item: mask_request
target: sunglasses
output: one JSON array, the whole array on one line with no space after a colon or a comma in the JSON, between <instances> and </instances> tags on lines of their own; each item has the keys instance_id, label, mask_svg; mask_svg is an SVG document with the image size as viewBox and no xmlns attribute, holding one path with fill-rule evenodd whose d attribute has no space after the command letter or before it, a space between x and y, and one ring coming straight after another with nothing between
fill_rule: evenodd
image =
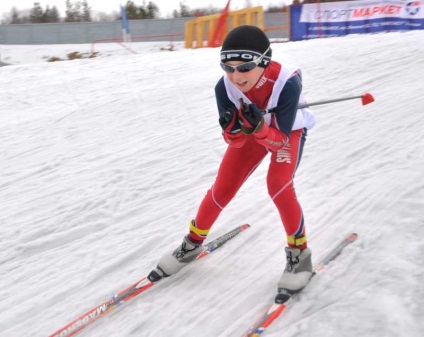
<instances>
[{"instance_id":1,"label":"sunglasses","mask_svg":"<svg viewBox=\"0 0 424 337\"><path fill-rule=\"evenodd\" d=\"M228 65L225 63L221 62L220 65L223 70L228 73L234 73L236 69L238 72L245 73L250 71L257 67L262 60L270 49L270 45L267 50L258 58L254 60L234 66Z\"/></svg>"}]
</instances>

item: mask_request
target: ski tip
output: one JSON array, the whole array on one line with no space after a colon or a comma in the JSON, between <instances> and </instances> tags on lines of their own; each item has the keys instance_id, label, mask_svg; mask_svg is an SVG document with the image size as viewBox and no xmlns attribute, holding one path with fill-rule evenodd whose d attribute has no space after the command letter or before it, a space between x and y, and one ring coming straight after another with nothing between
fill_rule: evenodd
<instances>
[{"instance_id":1,"label":"ski tip","mask_svg":"<svg viewBox=\"0 0 424 337\"><path fill-rule=\"evenodd\" d=\"M249 228L250 226L251 228L250 224L246 224L239 226L239 227L241 231L242 231Z\"/></svg>"},{"instance_id":2,"label":"ski tip","mask_svg":"<svg viewBox=\"0 0 424 337\"><path fill-rule=\"evenodd\" d=\"M352 233L347 237L347 241L348 240L352 242L356 240L358 236L358 234L356 233Z\"/></svg>"}]
</instances>

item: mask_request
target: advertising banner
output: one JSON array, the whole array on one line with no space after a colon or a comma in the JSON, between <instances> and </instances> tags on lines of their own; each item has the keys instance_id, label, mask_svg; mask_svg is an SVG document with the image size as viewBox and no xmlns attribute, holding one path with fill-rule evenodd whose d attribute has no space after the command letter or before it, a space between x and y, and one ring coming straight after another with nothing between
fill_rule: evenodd
<instances>
[{"instance_id":1,"label":"advertising banner","mask_svg":"<svg viewBox=\"0 0 424 337\"><path fill-rule=\"evenodd\" d=\"M322 37L341 36L350 34L371 33L387 31L402 31L409 30L424 29L424 0L413 1L407 0L360 0L356 1L349 1L318 3L290 6L290 30L291 40L294 41Z\"/></svg>"}]
</instances>

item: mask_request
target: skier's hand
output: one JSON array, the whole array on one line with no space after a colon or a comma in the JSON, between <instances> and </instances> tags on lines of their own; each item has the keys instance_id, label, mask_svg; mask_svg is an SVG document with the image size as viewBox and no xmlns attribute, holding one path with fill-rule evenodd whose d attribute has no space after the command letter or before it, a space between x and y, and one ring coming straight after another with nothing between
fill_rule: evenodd
<instances>
[{"instance_id":1,"label":"skier's hand","mask_svg":"<svg viewBox=\"0 0 424 337\"><path fill-rule=\"evenodd\" d=\"M251 104L247 105L242 99L240 99L241 107L239 112L239 116L240 122L242 126L242 131L247 134L249 134L260 131L262 129L264 122L262 111L257 108L255 104Z\"/></svg>"},{"instance_id":2,"label":"skier's hand","mask_svg":"<svg viewBox=\"0 0 424 337\"><path fill-rule=\"evenodd\" d=\"M224 132L231 133L235 133L240 132L240 122L239 124L237 113L234 111L227 111L220 115L219 122ZM236 128L233 130L234 126Z\"/></svg>"}]
</instances>

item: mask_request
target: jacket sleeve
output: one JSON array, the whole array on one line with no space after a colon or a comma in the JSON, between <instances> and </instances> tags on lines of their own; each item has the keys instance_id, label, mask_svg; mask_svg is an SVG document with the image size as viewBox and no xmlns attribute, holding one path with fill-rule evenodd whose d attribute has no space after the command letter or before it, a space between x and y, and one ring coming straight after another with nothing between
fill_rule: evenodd
<instances>
[{"instance_id":1,"label":"jacket sleeve","mask_svg":"<svg viewBox=\"0 0 424 337\"><path fill-rule=\"evenodd\" d=\"M223 137L226 143L231 146L234 147L239 148L243 147L247 140L247 137L249 137L242 132L239 132L234 134L226 132L223 132Z\"/></svg>"},{"instance_id":2,"label":"jacket sleeve","mask_svg":"<svg viewBox=\"0 0 424 337\"><path fill-rule=\"evenodd\" d=\"M265 122L261 129L253 133L257 143L258 143L266 147L272 151L276 151L280 150L288 143L291 132L296 116L299 99L302 89L302 84L300 74L294 74L286 83L279 97L277 106L274 112L272 119L271 126L268 126Z\"/></svg>"}]
</instances>

